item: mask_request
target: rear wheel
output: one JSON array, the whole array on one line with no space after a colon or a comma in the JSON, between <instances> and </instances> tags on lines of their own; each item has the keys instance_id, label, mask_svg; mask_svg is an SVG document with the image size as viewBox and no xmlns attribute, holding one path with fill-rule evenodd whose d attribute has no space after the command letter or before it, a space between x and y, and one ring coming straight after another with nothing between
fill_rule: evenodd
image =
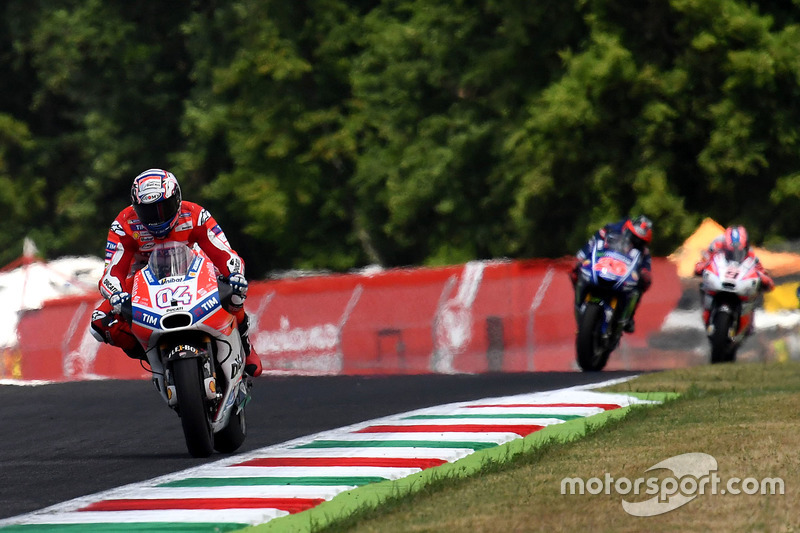
<instances>
[{"instance_id":1,"label":"rear wheel","mask_svg":"<svg viewBox=\"0 0 800 533\"><path fill-rule=\"evenodd\" d=\"M214 434L214 448L221 453L231 453L237 450L244 442L246 435L246 418L244 405L238 413L232 413L231 417L226 427Z\"/></svg>"},{"instance_id":2,"label":"rear wheel","mask_svg":"<svg viewBox=\"0 0 800 533\"><path fill-rule=\"evenodd\" d=\"M172 364L172 370L176 393L179 412L188 451L194 457L209 457L213 451L213 433L206 407L206 398L203 387L198 358L188 358L175 360Z\"/></svg>"},{"instance_id":3,"label":"rear wheel","mask_svg":"<svg viewBox=\"0 0 800 533\"><path fill-rule=\"evenodd\" d=\"M604 345L602 341L603 308L599 305L594 303L588 303L580 318L578 334L576 341L577 362L583 371L599 371L603 369L607 362L610 352Z\"/></svg>"},{"instance_id":4,"label":"rear wheel","mask_svg":"<svg viewBox=\"0 0 800 533\"><path fill-rule=\"evenodd\" d=\"M732 361L735 357L735 351L731 345L729 334L732 321L731 315L726 312L719 312L714 316L713 323L713 331L710 337L711 349L711 363L713 364Z\"/></svg>"}]
</instances>

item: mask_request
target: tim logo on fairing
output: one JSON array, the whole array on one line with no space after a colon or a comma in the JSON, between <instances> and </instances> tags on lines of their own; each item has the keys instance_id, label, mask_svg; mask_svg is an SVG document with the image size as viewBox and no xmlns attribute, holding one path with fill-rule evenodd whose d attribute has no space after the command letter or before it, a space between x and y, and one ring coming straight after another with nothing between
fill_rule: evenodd
<instances>
[{"instance_id":1,"label":"tim logo on fairing","mask_svg":"<svg viewBox=\"0 0 800 533\"><path fill-rule=\"evenodd\" d=\"M211 295L196 306L191 310L191 314L198 320L205 316L216 309L220 304L220 303L216 295Z\"/></svg>"},{"instance_id":2,"label":"tim logo on fairing","mask_svg":"<svg viewBox=\"0 0 800 533\"><path fill-rule=\"evenodd\" d=\"M133 320L138 323L144 326L153 328L158 326L160 318L158 315L149 312L139 308L136 308L133 313Z\"/></svg>"}]
</instances>

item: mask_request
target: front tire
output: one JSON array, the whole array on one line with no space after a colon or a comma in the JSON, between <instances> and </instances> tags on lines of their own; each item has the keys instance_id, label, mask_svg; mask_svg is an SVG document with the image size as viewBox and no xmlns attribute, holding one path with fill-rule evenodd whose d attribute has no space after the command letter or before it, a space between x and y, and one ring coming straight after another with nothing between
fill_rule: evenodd
<instances>
[{"instance_id":1,"label":"front tire","mask_svg":"<svg viewBox=\"0 0 800 533\"><path fill-rule=\"evenodd\" d=\"M610 353L602 343L602 328L604 311L602 307L595 303L588 303L580 319L576 343L577 361L582 370L588 372L601 371L606 364Z\"/></svg>"},{"instance_id":2,"label":"front tire","mask_svg":"<svg viewBox=\"0 0 800 533\"><path fill-rule=\"evenodd\" d=\"M206 407L206 397L202 387L204 382L200 375L199 359L195 358L176 359L172 364L172 370L176 393L179 412L188 451L194 457L202 458L210 456L213 451L213 433Z\"/></svg>"},{"instance_id":3,"label":"front tire","mask_svg":"<svg viewBox=\"0 0 800 533\"><path fill-rule=\"evenodd\" d=\"M711 349L711 363L714 364L732 361L735 357L735 349L732 348L729 336L729 332L732 322L732 318L730 314L726 312L719 312L714 316L713 323L713 331L710 337Z\"/></svg>"}]
</instances>

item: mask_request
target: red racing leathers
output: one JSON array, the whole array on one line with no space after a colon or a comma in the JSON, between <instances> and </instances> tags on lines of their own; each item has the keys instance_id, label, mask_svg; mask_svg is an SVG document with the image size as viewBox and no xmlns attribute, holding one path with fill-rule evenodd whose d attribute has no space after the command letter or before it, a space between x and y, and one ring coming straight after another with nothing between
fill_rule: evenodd
<instances>
[{"instance_id":1,"label":"red racing leathers","mask_svg":"<svg viewBox=\"0 0 800 533\"><path fill-rule=\"evenodd\" d=\"M724 237L718 237L713 240L707 249L702 251L702 259L695 264L694 274L697 276L702 276L703 272L717 252L724 252L726 249ZM755 263L755 268L760 280L760 287L762 291L767 292L771 291L774 287L774 282L766 269L751 249L747 249L747 256L743 259L753 258Z\"/></svg>"},{"instance_id":2,"label":"red racing leathers","mask_svg":"<svg viewBox=\"0 0 800 533\"><path fill-rule=\"evenodd\" d=\"M716 253L721 252L725 252L730 249L726 246L724 235L716 238L709 244L708 248L702 251L702 259L696 263L694 270L695 276L702 276L705 269L713 259ZM746 256L741 260L743 261L749 258L754 259L756 273L758 274L760 283L759 290L763 292L768 292L774 289L775 284L773 280L766 269L752 250L748 248ZM707 325L710 317L710 310L712 303L711 298L706 297L706 294L701 285L700 291L701 295L701 301L703 309L702 314L703 323Z\"/></svg>"},{"instance_id":3,"label":"red racing leathers","mask_svg":"<svg viewBox=\"0 0 800 533\"><path fill-rule=\"evenodd\" d=\"M105 269L98 286L105 300L93 312L91 326L97 337L110 344L122 348L130 357L143 358L142 350L125 320L115 320L109 300L112 294L122 291L130 292L134 273L146 265L150 252L155 244L155 239L140 222L133 207L129 206L121 211L111 225L106 246ZM244 274L244 262L230 246L221 228L207 210L195 203L183 201L174 227L162 241L184 242L191 247L196 243L211 260L221 275L226 277L233 273ZM245 313L243 308L234 312L240 325L245 321Z\"/></svg>"}]
</instances>

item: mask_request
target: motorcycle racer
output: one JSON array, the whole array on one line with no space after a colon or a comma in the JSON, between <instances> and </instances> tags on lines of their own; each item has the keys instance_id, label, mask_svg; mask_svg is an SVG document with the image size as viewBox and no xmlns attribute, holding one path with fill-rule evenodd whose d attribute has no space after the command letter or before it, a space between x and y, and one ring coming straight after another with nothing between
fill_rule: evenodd
<instances>
[{"instance_id":1,"label":"motorcycle racer","mask_svg":"<svg viewBox=\"0 0 800 533\"><path fill-rule=\"evenodd\" d=\"M652 283L651 255L649 246L652 241L652 221L645 216L640 215L633 218L628 217L616 222L607 224L598 230L576 254L576 263L569 273L570 279L575 290L575 305L579 307L583 294L583 289L579 284L579 272L582 265L587 259L597 240L605 240L607 236L613 234L629 238L634 247L642 253L642 261L639 273L639 296L631 313L631 317L624 327L624 331L632 334L635 330L634 316L641 300L641 295L649 289Z\"/></svg>"},{"instance_id":2,"label":"motorcycle racer","mask_svg":"<svg viewBox=\"0 0 800 533\"><path fill-rule=\"evenodd\" d=\"M249 318L243 306L249 284L244 276L244 263L240 256L231 248L223 231L209 212L198 204L182 200L181 189L175 176L170 172L160 169L148 169L134 178L131 190L131 205L122 210L111 224L106 245L105 269L98 285L104 299L94 311L91 320L91 332L97 340L121 348L130 358L147 360L144 350L132 333L129 324L119 316L123 304L129 300L133 274L146 265L151 251L157 241L172 241L185 243L190 247L197 244L208 257L233 290L230 306L227 310L236 317L242 342L246 355L245 372L254 377L262 373L261 361L250 345L248 334Z\"/></svg>"},{"instance_id":3,"label":"motorcycle racer","mask_svg":"<svg viewBox=\"0 0 800 533\"><path fill-rule=\"evenodd\" d=\"M719 252L724 253L729 260L741 263L748 259L754 259L755 269L759 277L759 290L764 293L773 290L775 284L768 272L756 255L750 248L748 236L746 229L740 225L726 227L725 232L712 240L707 249L702 251L702 259L696 263L694 270L695 276L702 276L703 272L713 259L714 255ZM710 314L711 298L707 297L702 285L700 289L703 306L703 321L707 326Z\"/></svg>"}]
</instances>

